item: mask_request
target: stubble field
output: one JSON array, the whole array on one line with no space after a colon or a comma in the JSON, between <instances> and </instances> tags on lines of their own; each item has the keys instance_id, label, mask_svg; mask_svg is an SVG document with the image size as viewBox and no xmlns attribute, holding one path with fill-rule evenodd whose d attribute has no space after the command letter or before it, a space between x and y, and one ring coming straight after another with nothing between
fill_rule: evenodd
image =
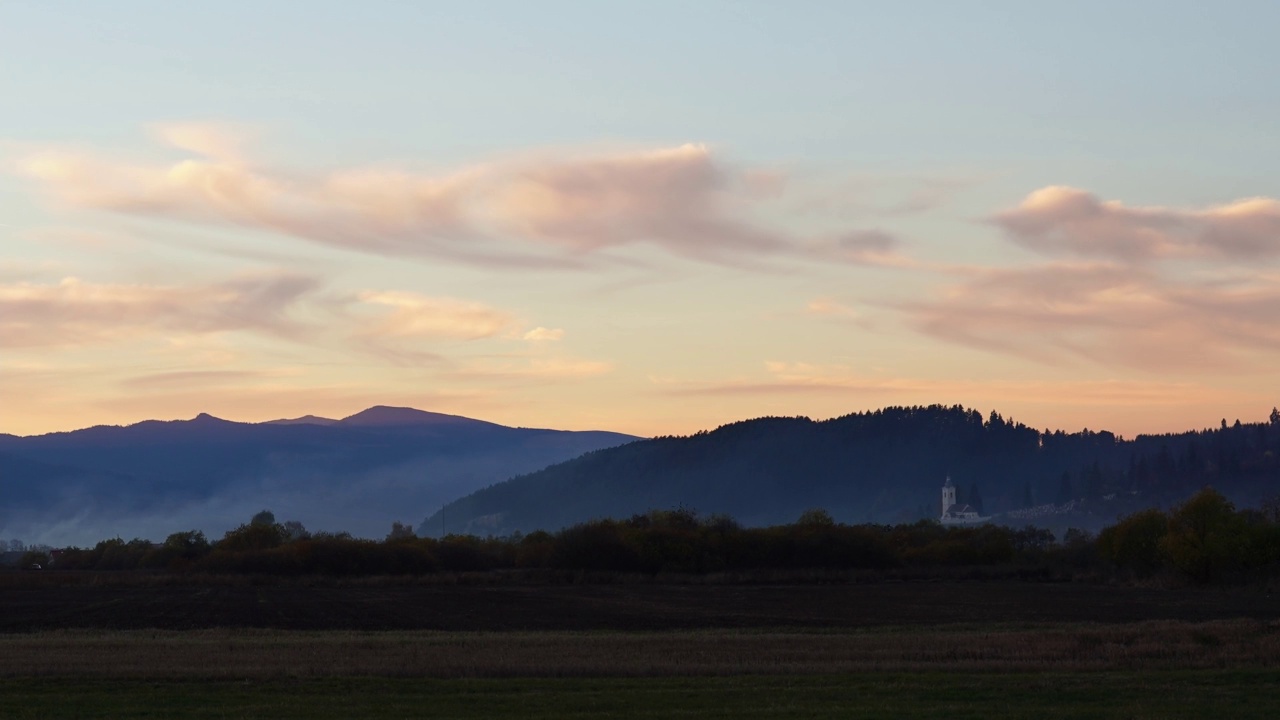
<instances>
[{"instance_id":1,"label":"stubble field","mask_svg":"<svg viewBox=\"0 0 1280 720\"><path fill-rule=\"evenodd\" d=\"M1018 582L872 583L793 585L640 582L598 585L297 581L24 574L0 577L0 717L142 718L147 717L937 717L1273 717L1280 713L1280 617L1276 600L1261 590L1154 589Z\"/></svg>"}]
</instances>

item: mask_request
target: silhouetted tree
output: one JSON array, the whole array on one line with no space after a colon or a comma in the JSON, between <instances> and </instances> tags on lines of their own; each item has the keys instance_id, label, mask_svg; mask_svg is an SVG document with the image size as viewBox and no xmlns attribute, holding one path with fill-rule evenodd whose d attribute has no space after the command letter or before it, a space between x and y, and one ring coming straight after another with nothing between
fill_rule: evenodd
<instances>
[{"instance_id":1,"label":"silhouetted tree","mask_svg":"<svg viewBox=\"0 0 1280 720\"><path fill-rule=\"evenodd\" d=\"M1140 576L1149 575L1160 567L1164 560L1163 541L1168 531L1168 519L1164 513L1154 508L1128 516L1116 524L1103 530L1098 537L1099 548L1105 557L1117 566L1131 571Z\"/></svg>"},{"instance_id":2,"label":"silhouetted tree","mask_svg":"<svg viewBox=\"0 0 1280 720\"><path fill-rule=\"evenodd\" d=\"M400 540L407 540L417 537L412 527L398 521L393 522L390 531L386 538L388 542Z\"/></svg>"},{"instance_id":3,"label":"silhouetted tree","mask_svg":"<svg viewBox=\"0 0 1280 720\"><path fill-rule=\"evenodd\" d=\"M49 556L46 552L39 550L30 550L25 552L20 560L20 567L24 569L32 569L36 567L45 568L49 566Z\"/></svg>"},{"instance_id":4,"label":"silhouetted tree","mask_svg":"<svg viewBox=\"0 0 1280 720\"><path fill-rule=\"evenodd\" d=\"M300 521L294 520L283 522L282 527L286 539L290 542L309 538L311 534Z\"/></svg>"},{"instance_id":5,"label":"silhouetted tree","mask_svg":"<svg viewBox=\"0 0 1280 720\"><path fill-rule=\"evenodd\" d=\"M1099 498L1103 495L1104 489L1104 480L1100 464L1096 461L1089 466L1083 469L1081 475L1084 495L1088 498L1095 499Z\"/></svg>"},{"instance_id":6,"label":"silhouetted tree","mask_svg":"<svg viewBox=\"0 0 1280 720\"><path fill-rule=\"evenodd\" d=\"M824 509L810 509L803 512L798 519L796 524L802 526L831 526L835 524L831 515Z\"/></svg>"},{"instance_id":7,"label":"silhouetted tree","mask_svg":"<svg viewBox=\"0 0 1280 720\"><path fill-rule=\"evenodd\" d=\"M981 495L975 482L971 484L968 494L967 503L977 511L979 515L982 515L984 511L983 506L983 500Z\"/></svg>"},{"instance_id":8,"label":"silhouetted tree","mask_svg":"<svg viewBox=\"0 0 1280 720\"><path fill-rule=\"evenodd\" d=\"M1075 497L1070 474L1065 471L1060 478L1058 494L1056 500L1057 504L1065 504L1071 502Z\"/></svg>"},{"instance_id":9,"label":"silhouetted tree","mask_svg":"<svg viewBox=\"0 0 1280 720\"><path fill-rule=\"evenodd\" d=\"M1233 504L1212 488L1206 488L1174 510L1169 518L1168 531L1161 542L1161 548L1176 567L1193 580L1200 582L1208 582L1217 579L1234 569L1245 555L1246 527L1242 518L1235 513Z\"/></svg>"},{"instance_id":10,"label":"silhouetted tree","mask_svg":"<svg viewBox=\"0 0 1280 720\"><path fill-rule=\"evenodd\" d=\"M258 526L275 524L276 520L274 515L270 510L264 509L253 516L250 522L251 525Z\"/></svg>"}]
</instances>

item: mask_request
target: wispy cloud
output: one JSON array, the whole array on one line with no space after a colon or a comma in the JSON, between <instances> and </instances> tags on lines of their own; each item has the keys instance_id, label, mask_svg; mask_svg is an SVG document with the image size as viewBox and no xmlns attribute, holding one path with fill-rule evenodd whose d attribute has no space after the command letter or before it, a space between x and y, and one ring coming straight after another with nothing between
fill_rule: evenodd
<instances>
[{"instance_id":1,"label":"wispy cloud","mask_svg":"<svg viewBox=\"0 0 1280 720\"><path fill-rule=\"evenodd\" d=\"M284 336L296 334L302 326L289 313L302 297L318 287L317 278L292 274L260 274L243 276L221 282L189 286L99 284L68 277L55 284L18 282L0 285L0 343L7 348L90 344L108 342L149 332L198 334L245 330Z\"/></svg>"},{"instance_id":2,"label":"wispy cloud","mask_svg":"<svg viewBox=\"0 0 1280 720\"><path fill-rule=\"evenodd\" d=\"M791 248L787 237L734 218L727 212L733 180L728 169L716 161L707 146L689 144L674 148L615 157L548 163L518 170L512 181L497 193L496 211L500 221L520 237L584 252L641 243L654 244L674 254L703 260L724 261L743 255L781 253Z\"/></svg>"},{"instance_id":3,"label":"wispy cloud","mask_svg":"<svg viewBox=\"0 0 1280 720\"><path fill-rule=\"evenodd\" d=\"M389 312L376 314L373 324L360 332L365 336L383 338L437 338L471 340L492 337L512 330L517 320L510 314L480 303L445 297L432 297L405 291L363 291L356 296L359 303L372 308L386 308Z\"/></svg>"},{"instance_id":4,"label":"wispy cloud","mask_svg":"<svg viewBox=\"0 0 1280 720\"><path fill-rule=\"evenodd\" d=\"M834 250L830 253L832 257L854 264L874 266L907 268L917 266L916 262L901 252L901 241L894 234L881 230L862 230L847 233L836 238Z\"/></svg>"},{"instance_id":5,"label":"wispy cloud","mask_svg":"<svg viewBox=\"0 0 1280 720\"><path fill-rule=\"evenodd\" d=\"M804 309L807 314L828 317L833 319L849 321L858 321L862 319L860 313L854 308L829 298L817 298L809 302Z\"/></svg>"},{"instance_id":6,"label":"wispy cloud","mask_svg":"<svg viewBox=\"0 0 1280 720\"><path fill-rule=\"evenodd\" d=\"M522 337L524 340L532 342L539 342L558 341L563 339L565 332L563 329L551 329L540 326L526 332Z\"/></svg>"},{"instance_id":7,"label":"wispy cloud","mask_svg":"<svg viewBox=\"0 0 1280 720\"><path fill-rule=\"evenodd\" d=\"M1193 383L1119 380L1020 381L943 379L879 375L859 372L851 366L772 361L764 364L764 374L718 382L654 381L660 393L678 396L788 396L827 395L868 398L875 402L887 395L901 402L914 398L930 402L948 399L989 402L1013 400L1022 403L1099 406L1157 405L1183 405L1222 396L1220 390L1211 390Z\"/></svg>"},{"instance_id":8,"label":"wispy cloud","mask_svg":"<svg viewBox=\"0 0 1280 720\"><path fill-rule=\"evenodd\" d=\"M1033 192L1016 207L994 215L990 221L1004 230L1015 242L1038 252L1109 258L1131 262L1163 258L1204 258L1245 261L1280 256L1280 201L1263 197L1250 198L1203 209L1128 206L1118 201L1105 201L1086 191L1065 186L1051 186Z\"/></svg>"},{"instance_id":9,"label":"wispy cloud","mask_svg":"<svg viewBox=\"0 0 1280 720\"><path fill-rule=\"evenodd\" d=\"M350 168L327 173L286 173L263 168L245 148L245 132L229 132L217 125L189 124L154 127L155 138L189 156L171 163L124 162L82 152L48 151L30 154L19 167L70 206L203 224L246 227L342 249L394 256L436 258L486 266L571 268L624 259L625 248L649 246L681 258L730 265L754 265L767 258L814 259L876 265L902 265L894 239L878 230L842 235L833 245L772 227L754 217L756 206L774 200L784 185L772 172L737 168L701 144L635 151L527 155L463 167L450 172L427 174L381 168Z\"/></svg>"},{"instance_id":10,"label":"wispy cloud","mask_svg":"<svg viewBox=\"0 0 1280 720\"><path fill-rule=\"evenodd\" d=\"M446 374L450 378L457 380L520 380L527 379L550 380L568 380L600 376L612 372L614 365L610 362L562 356L534 356L530 357L478 358L461 363L459 368Z\"/></svg>"},{"instance_id":11,"label":"wispy cloud","mask_svg":"<svg viewBox=\"0 0 1280 720\"><path fill-rule=\"evenodd\" d=\"M980 349L1009 353L1049 363L1063 363L1083 358L1102 365L1124 365L1147 370L1219 370L1225 367L1243 369L1257 363L1257 353L1272 353L1280 348L1280 282L1266 275L1197 281L1179 279L1154 271L1107 263L1093 264L1051 264L1020 268L987 270L947 288L936 298L899 304L919 330L930 336Z\"/></svg>"},{"instance_id":12,"label":"wispy cloud","mask_svg":"<svg viewBox=\"0 0 1280 720\"><path fill-rule=\"evenodd\" d=\"M183 389L193 387L209 388L213 387L242 386L250 382L282 377L280 371L254 370L183 370L151 373L129 377L121 382L121 386L133 389L151 389L160 390L176 388Z\"/></svg>"}]
</instances>

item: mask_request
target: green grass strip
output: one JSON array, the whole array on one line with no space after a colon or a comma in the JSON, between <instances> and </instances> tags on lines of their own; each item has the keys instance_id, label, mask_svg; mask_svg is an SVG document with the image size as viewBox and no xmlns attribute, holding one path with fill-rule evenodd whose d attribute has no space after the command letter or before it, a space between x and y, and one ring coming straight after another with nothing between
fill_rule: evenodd
<instances>
[{"instance_id":1,"label":"green grass strip","mask_svg":"<svg viewBox=\"0 0 1280 720\"><path fill-rule=\"evenodd\" d=\"M393 679L337 679L228 682L13 679L0 681L0 718L204 718L226 720L245 718L670 718L1027 718L1280 718L1280 674L1273 670L1203 670L1199 671L1014 674L942 673L871 673L848 676L754 676L683 678L574 678L431 680Z\"/></svg>"}]
</instances>

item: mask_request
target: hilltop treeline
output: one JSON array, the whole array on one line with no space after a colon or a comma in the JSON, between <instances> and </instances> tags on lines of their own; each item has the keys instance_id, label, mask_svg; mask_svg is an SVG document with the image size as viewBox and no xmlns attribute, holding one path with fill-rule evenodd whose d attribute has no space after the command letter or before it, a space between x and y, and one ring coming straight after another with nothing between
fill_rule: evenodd
<instances>
[{"instance_id":1,"label":"hilltop treeline","mask_svg":"<svg viewBox=\"0 0 1280 720\"><path fill-rule=\"evenodd\" d=\"M503 538L453 535L440 539L419 537L398 522L383 541L360 539L344 534L308 533L295 523L278 523L266 512L210 543L200 531L177 532L158 545L145 541L105 540L93 548L62 550L54 567L60 570L135 570L283 575L379 575L534 570L606 573L701 574L765 571L920 569L926 573L958 568L1003 567L1033 577L1162 578L1206 584L1269 578L1280 574L1280 502L1259 510L1238 511L1220 493L1207 488L1173 511L1146 510L1124 519L1095 535L1069 530L1061 540L1045 529L996 526L945 527L931 520L893 526L840 524L823 510L808 510L793 524L747 529L726 516L700 517L689 510L654 511L625 520L596 520L551 533L542 531Z\"/></svg>"},{"instance_id":2,"label":"hilltop treeline","mask_svg":"<svg viewBox=\"0 0 1280 720\"><path fill-rule=\"evenodd\" d=\"M520 530L564 528L595 517L626 517L653 507L693 507L730 514L746 525L771 525L790 521L806 508L823 507L842 522L901 523L938 516L938 489L949 475L965 496L981 495L988 515L1050 504L1087 506L1094 530L1119 515L1150 506L1168 507L1183 501L1200 488L1211 484L1238 501L1253 503L1280 490L1280 409L1262 423L1221 420L1219 427L1186 433L1123 438L1107 431L1040 431L991 412L988 416L960 406L933 405L926 407L893 407L821 421L776 417L737 422L687 437L661 437L600 451L486 488L452 502L420 524L419 534L441 535L462 532L507 534Z\"/></svg>"}]
</instances>

